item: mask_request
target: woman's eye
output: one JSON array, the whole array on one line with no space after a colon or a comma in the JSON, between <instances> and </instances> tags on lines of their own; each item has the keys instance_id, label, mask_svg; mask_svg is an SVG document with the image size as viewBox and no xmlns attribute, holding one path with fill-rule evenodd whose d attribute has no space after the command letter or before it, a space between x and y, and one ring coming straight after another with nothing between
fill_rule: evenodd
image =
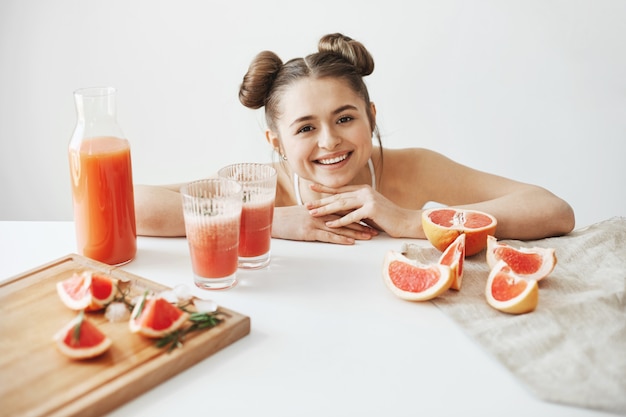
<instances>
[{"instance_id":1,"label":"woman's eye","mask_svg":"<svg viewBox=\"0 0 626 417\"><path fill-rule=\"evenodd\" d=\"M313 130L313 127L309 125L308 125L301 128L296 132L298 133L302 133L309 132Z\"/></svg>"},{"instance_id":2,"label":"woman's eye","mask_svg":"<svg viewBox=\"0 0 626 417\"><path fill-rule=\"evenodd\" d=\"M350 121L354 119L353 118L349 116L344 116L340 118L339 117L338 124L340 124L345 123Z\"/></svg>"}]
</instances>

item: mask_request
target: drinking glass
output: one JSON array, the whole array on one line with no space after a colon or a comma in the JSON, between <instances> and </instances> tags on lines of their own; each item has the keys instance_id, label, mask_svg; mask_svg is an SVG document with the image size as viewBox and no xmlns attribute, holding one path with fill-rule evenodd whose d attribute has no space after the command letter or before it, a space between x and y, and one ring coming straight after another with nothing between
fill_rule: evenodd
<instances>
[{"instance_id":1,"label":"drinking glass","mask_svg":"<svg viewBox=\"0 0 626 417\"><path fill-rule=\"evenodd\" d=\"M218 172L218 177L231 179L240 183L243 188L243 201L239 241L238 262L239 268L248 269L258 269L267 266L271 259L271 232L275 201L277 177L277 171L269 165L258 163L236 163L222 168Z\"/></svg>"},{"instance_id":2,"label":"drinking glass","mask_svg":"<svg viewBox=\"0 0 626 417\"><path fill-rule=\"evenodd\" d=\"M233 288L237 283L237 279L239 235L243 196L242 191L242 186L236 181L223 178L215 178L195 181L181 187L185 227L190 252L195 285L204 289L215 290Z\"/></svg>"}]
</instances>

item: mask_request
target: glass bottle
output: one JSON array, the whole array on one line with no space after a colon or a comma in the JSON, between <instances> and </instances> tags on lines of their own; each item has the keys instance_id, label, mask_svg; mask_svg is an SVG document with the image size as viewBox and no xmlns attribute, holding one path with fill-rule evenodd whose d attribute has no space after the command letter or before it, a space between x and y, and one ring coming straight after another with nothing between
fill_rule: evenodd
<instances>
[{"instance_id":1,"label":"glass bottle","mask_svg":"<svg viewBox=\"0 0 626 417\"><path fill-rule=\"evenodd\" d=\"M111 265L120 265L130 261L136 256L136 229L130 145L117 122L116 116L115 89L110 87L77 89L74 94L77 116L77 123L69 144L69 159L77 249L79 254Z\"/></svg>"}]
</instances>

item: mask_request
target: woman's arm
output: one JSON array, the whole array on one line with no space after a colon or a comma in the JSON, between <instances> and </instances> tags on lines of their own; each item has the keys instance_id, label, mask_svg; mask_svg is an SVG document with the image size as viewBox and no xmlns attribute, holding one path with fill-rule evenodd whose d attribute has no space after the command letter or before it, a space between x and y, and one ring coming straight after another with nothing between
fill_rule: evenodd
<instances>
[{"instance_id":1,"label":"woman's arm","mask_svg":"<svg viewBox=\"0 0 626 417\"><path fill-rule=\"evenodd\" d=\"M374 191L367 185L343 187L336 189L316 185L312 186L314 190L335 195L306 204L312 216L326 216L337 213L348 213L326 225L333 227L341 227L351 223L362 221L379 228L394 237L425 238L421 225L421 208L425 202L431 201L451 206L479 210L492 214L498 221L496 232L497 238L526 239L535 239L569 233L574 228L574 214L572 208L563 200L541 187L482 172L465 166L435 152L423 149L386 150L381 192Z\"/></svg>"},{"instance_id":2,"label":"woman's arm","mask_svg":"<svg viewBox=\"0 0 626 417\"><path fill-rule=\"evenodd\" d=\"M573 230L575 223L574 212L569 204L546 189L536 185L521 182L476 170L455 162L439 154L435 153L429 157L431 163L443 168L447 174L438 187L430 190L434 197L433 200L452 206L478 210L492 214L498 221L496 236L501 239L514 239L529 240L566 234ZM431 177L431 184L436 184L436 179Z\"/></svg>"},{"instance_id":3,"label":"woman's arm","mask_svg":"<svg viewBox=\"0 0 626 417\"><path fill-rule=\"evenodd\" d=\"M518 184L511 192L492 199L473 204L461 205L465 208L478 210L492 214L499 221L496 230L496 237L503 239L514 239L529 240L566 234L573 230L575 223L574 213L570 205L544 188L528 184Z\"/></svg>"},{"instance_id":4,"label":"woman's arm","mask_svg":"<svg viewBox=\"0 0 626 417\"><path fill-rule=\"evenodd\" d=\"M182 184L162 186L140 185L135 185L135 203L137 232L139 235L168 237L185 236L185 228L181 196L179 190ZM375 230L359 224L349 225L339 228L328 228L324 222L339 216L328 216L324 218L314 218L309 215L307 210L301 206L275 207L272 231L272 237L291 240L318 241L342 244L353 244L355 240L366 240L377 234Z\"/></svg>"},{"instance_id":5,"label":"woman's arm","mask_svg":"<svg viewBox=\"0 0 626 417\"><path fill-rule=\"evenodd\" d=\"M151 185L135 185L134 189L136 224L138 235L171 237L180 236L185 236L185 230L182 206L182 200L179 190L182 184L178 185L155 186Z\"/></svg>"}]
</instances>

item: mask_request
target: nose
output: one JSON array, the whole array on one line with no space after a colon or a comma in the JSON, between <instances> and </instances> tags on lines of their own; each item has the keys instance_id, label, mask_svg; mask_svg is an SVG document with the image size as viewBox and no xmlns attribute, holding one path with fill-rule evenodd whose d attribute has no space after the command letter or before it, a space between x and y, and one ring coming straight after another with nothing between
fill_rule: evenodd
<instances>
[{"instance_id":1,"label":"nose","mask_svg":"<svg viewBox=\"0 0 626 417\"><path fill-rule=\"evenodd\" d=\"M335 148L340 144L342 140L339 134L333 129L329 127L322 129L318 138L318 147L331 150Z\"/></svg>"}]
</instances>

